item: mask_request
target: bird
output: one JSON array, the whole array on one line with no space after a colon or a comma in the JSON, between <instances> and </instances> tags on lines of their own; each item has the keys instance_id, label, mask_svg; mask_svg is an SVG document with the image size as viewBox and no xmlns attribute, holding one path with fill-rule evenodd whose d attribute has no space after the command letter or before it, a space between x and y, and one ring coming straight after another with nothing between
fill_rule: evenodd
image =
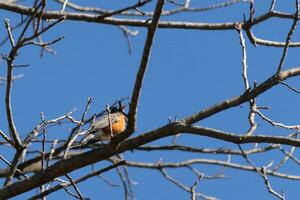
<instances>
[{"instance_id":1,"label":"bird","mask_svg":"<svg viewBox=\"0 0 300 200\"><path fill-rule=\"evenodd\" d=\"M94 121L91 125L90 129L86 134L82 141L81 140L81 145L85 145L86 144L90 141L107 141L111 140L112 137L122 132L126 129L127 121L127 117L125 113L124 112L125 105L122 105L120 102L119 105L114 107L110 109L109 114L107 113L105 114L97 120ZM109 120L110 117L110 122Z\"/></svg>"}]
</instances>

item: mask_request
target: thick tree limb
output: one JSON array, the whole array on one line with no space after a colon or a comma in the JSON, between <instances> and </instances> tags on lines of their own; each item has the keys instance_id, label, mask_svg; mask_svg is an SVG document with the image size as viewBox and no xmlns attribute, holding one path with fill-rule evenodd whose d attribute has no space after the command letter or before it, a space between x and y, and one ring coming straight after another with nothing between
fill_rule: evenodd
<instances>
[{"instance_id":1,"label":"thick tree limb","mask_svg":"<svg viewBox=\"0 0 300 200\"><path fill-rule=\"evenodd\" d=\"M239 96L226 100L221 103L214 105L213 106L203 110L198 113L191 116L184 118L184 122L188 124L192 124L211 116L219 112L242 104L258 96L271 88L276 85L280 83L288 78L298 76L300 75L300 67L296 67L291 69L280 72L272 76L268 79L253 89L249 91L247 91L243 94Z\"/></svg>"},{"instance_id":2,"label":"thick tree limb","mask_svg":"<svg viewBox=\"0 0 300 200\"><path fill-rule=\"evenodd\" d=\"M108 158L123 152L137 148L137 147L148 143L158 139L183 132L187 132L199 135L202 135L239 144L246 143L277 143L295 146L300 146L300 139L293 139L284 137L280 137L259 135L252 136L238 135L223 132L211 129L200 127L185 126L179 122L175 122L152 131L127 140L121 143L117 147L113 144L106 145L101 148L90 151L73 157L69 159L60 161L46 169L29 178L8 186L0 190L0 199L4 199L13 197L53 180L55 178L66 174L83 167Z\"/></svg>"},{"instance_id":3,"label":"thick tree limb","mask_svg":"<svg viewBox=\"0 0 300 200\"><path fill-rule=\"evenodd\" d=\"M258 17L254 18L252 22L240 22L218 23L199 23L187 22L165 21L159 22L158 25L159 28L165 28L188 29L213 30L235 30L237 24L241 24L244 30L248 29L252 26L272 18L294 19L294 14L286 13L275 11L268 11L268 12ZM68 20L81 21L97 23L101 23L115 25L137 26L140 27L148 27L152 24L147 20L141 20L127 19L115 18L109 17L104 19L98 18L99 14L91 14L71 12L50 11L46 11L42 14L44 19L59 19L64 17ZM32 15L34 8L23 6L22 5L0 2L0 9L2 9L13 12L25 15ZM282 46L284 46L286 42L282 42ZM291 42L290 47L293 46Z\"/></svg>"},{"instance_id":4,"label":"thick tree limb","mask_svg":"<svg viewBox=\"0 0 300 200\"><path fill-rule=\"evenodd\" d=\"M153 17L151 21L151 24L148 30L146 41L144 47L143 53L140 64L139 69L136 76L134 88L132 94L129 110L128 119L128 134L124 134L126 138L127 137L132 133L135 131L136 127L137 109L140 97L143 82L148 63L150 57L152 45L154 40L155 33L159 22L160 17L164 3L164 0L158 0L155 9Z\"/></svg>"},{"instance_id":5,"label":"thick tree limb","mask_svg":"<svg viewBox=\"0 0 300 200\"><path fill-rule=\"evenodd\" d=\"M81 183L82 182L93 177L97 176L117 167L125 164L127 162L125 161L121 161L117 163L104 168L91 173L81 177L75 180L74 181L75 184ZM65 188L63 187L67 187L71 185L71 183L68 183L64 184L60 184L53 187L45 191L30 198L28 199L31 200L39 199L52 193L59 190Z\"/></svg>"},{"instance_id":6,"label":"thick tree limb","mask_svg":"<svg viewBox=\"0 0 300 200\"><path fill-rule=\"evenodd\" d=\"M273 143L284 144L294 146L300 146L300 140L286 137L268 136L260 135L250 136L238 135L201 127L190 126L186 126L185 123L179 122L175 122L141 135L135 138L130 139L123 142L118 145L113 144L107 145L102 148L85 153L79 156L75 156L67 160L58 162L52 166L48 168L43 172L38 173L29 179L24 180L4 188L0 192L0 197L11 197L34 188L38 186L54 179L55 178L68 173L72 171L88 165L108 158L119 153L130 150L158 139L183 132L206 136L222 140L239 144L246 143ZM229 100L223 102L185 119L184 122L194 123L211 115L226 109L239 105L244 102L255 97L264 92L285 79L296 76L300 74L300 68L294 68L292 69L283 71L273 76L249 92Z\"/></svg>"}]
</instances>

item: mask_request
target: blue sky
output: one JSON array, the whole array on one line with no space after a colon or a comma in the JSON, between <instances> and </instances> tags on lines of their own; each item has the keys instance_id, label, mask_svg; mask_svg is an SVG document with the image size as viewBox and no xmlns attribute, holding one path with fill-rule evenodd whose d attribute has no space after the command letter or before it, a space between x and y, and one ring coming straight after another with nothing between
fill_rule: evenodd
<instances>
[{"instance_id":1,"label":"blue sky","mask_svg":"<svg viewBox=\"0 0 300 200\"><path fill-rule=\"evenodd\" d=\"M89 96L94 97L89 116L104 109L106 103L110 103L120 98L130 96L142 53L147 31L143 28L128 27L139 32L138 36L130 38L132 46L132 53L128 55L128 46L120 29L114 26L90 23L66 21L50 31L42 38L46 41L54 39L59 36L67 37L52 47L58 52L54 56L47 53L41 58L39 57L40 49L36 47L27 47L21 51L16 63L29 64L27 68L16 69L15 74L24 74L23 78L14 81L12 93L12 103L16 125L21 135L26 135L40 120L40 112L44 112L46 119L56 118L75 108L79 109L73 115L79 119ZM244 88L242 80L241 49L237 32L233 30L227 31L214 31L158 29L155 40L144 84L138 111L138 130L135 135L167 123L169 117L182 118L221 101L240 94ZM262 179L257 174L228 169L222 170L229 178L217 180L205 180L199 184L197 191L222 199L275 199L267 191ZM189 195L161 177L160 172L130 168L130 178L138 184L133 187L137 199L188 199ZM272 107L264 113L275 121L291 124L299 123L298 106L300 97L282 86L277 86L261 96L257 100L258 105ZM250 84L255 80L260 83L276 71L283 49L262 46L254 47L246 39ZM233 108L200 122L200 125L243 134L248 128L248 104L243 104L242 107ZM162 20L209 22L226 22L243 20L243 13L248 13L248 4L242 3L233 6L209 12L162 17ZM227 156L162 152L127 152L124 157L134 161L157 161L161 158L165 161L181 161L193 158L206 158L226 160ZM93 199L123 199L122 187L112 188L99 179L94 178L78 186L84 195ZM284 41L292 22L288 20L273 19L253 28L255 35L264 39ZM204 147L216 148L225 147L238 148L235 145L203 137L181 136L178 141L182 144L191 145L199 148ZM300 185L298 181L291 181L270 177L270 181L277 192L283 189L288 199L295 199L296 192ZM266 165L272 161L276 164L283 156L278 150L262 156L256 155L250 157L258 166ZM287 135L288 131L274 128L257 118L259 125L257 134ZM168 171L187 185L192 185L196 178L186 169ZM284 69L299 65L297 48L289 50ZM49 130L49 138L67 138L69 126L64 125L56 129ZM277 1L276 10L287 12L294 10L294 1L282 1ZM270 1L265 0L256 2L256 17L268 9ZM219 172L220 167L199 164L199 169L209 175ZM0 129L7 132L4 104L0 105ZM7 16L13 25L19 20L19 16L0 10L0 20ZM289 160L283 171L296 175L299 167ZM99 1L97 5L106 8L119 8L118 1ZM47 199L72 198L61 191L51 195ZM121 184L114 170L104 175L116 183ZM91 169L89 167L71 173L72 177L78 177ZM207 6L219 1L204 1L198 4L192 1L193 6ZM1 153L9 158L12 152L9 148L1 147ZM300 80L296 78L287 81L294 86L299 86ZM3 61L0 65L0 76L4 76L6 69ZM232 161L246 164L242 158L232 156ZM0 86L0 99L4 102L4 86ZM166 138L155 144L168 144L172 138ZM6 36L3 22L0 31L0 38ZM299 33L297 29L292 41L300 41ZM22 199L32 196L34 191L14 199ZM0 53L7 53L9 45L0 48ZM94 166L99 168L108 164L98 163ZM92 1L85 1L86 5L94 5ZM5 163L0 163L0 167L4 167ZM246 148L254 145L245 145Z\"/></svg>"}]
</instances>

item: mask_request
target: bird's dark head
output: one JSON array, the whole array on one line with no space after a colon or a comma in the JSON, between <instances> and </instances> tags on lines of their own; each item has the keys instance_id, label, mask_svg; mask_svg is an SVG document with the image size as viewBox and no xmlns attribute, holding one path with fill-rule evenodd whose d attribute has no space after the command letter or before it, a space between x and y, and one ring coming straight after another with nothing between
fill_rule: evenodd
<instances>
[{"instance_id":1,"label":"bird's dark head","mask_svg":"<svg viewBox=\"0 0 300 200\"><path fill-rule=\"evenodd\" d=\"M121 100L120 102L119 100L118 105L111 107L110 112L113 113L120 112L124 114L126 113L124 113L126 106L125 104L122 104Z\"/></svg>"},{"instance_id":2,"label":"bird's dark head","mask_svg":"<svg viewBox=\"0 0 300 200\"><path fill-rule=\"evenodd\" d=\"M118 110L123 113L124 113L124 112L126 105L127 104L122 104L122 103L120 100L118 103Z\"/></svg>"}]
</instances>

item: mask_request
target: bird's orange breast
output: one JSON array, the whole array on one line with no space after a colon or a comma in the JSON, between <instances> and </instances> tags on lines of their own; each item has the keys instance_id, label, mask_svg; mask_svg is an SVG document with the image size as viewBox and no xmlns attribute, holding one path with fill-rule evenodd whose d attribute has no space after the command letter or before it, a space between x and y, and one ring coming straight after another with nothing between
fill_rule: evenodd
<instances>
[{"instance_id":1,"label":"bird's orange breast","mask_svg":"<svg viewBox=\"0 0 300 200\"><path fill-rule=\"evenodd\" d=\"M112 129L113 135L119 134L120 133L124 131L126 127L125 115L124 117L124 115L120 115L119 119L116 122L112 123ZM104 130L104 132L108 133L109 135L110 133L110 127L106 127Z\"/></svg>"}]
</instances>

